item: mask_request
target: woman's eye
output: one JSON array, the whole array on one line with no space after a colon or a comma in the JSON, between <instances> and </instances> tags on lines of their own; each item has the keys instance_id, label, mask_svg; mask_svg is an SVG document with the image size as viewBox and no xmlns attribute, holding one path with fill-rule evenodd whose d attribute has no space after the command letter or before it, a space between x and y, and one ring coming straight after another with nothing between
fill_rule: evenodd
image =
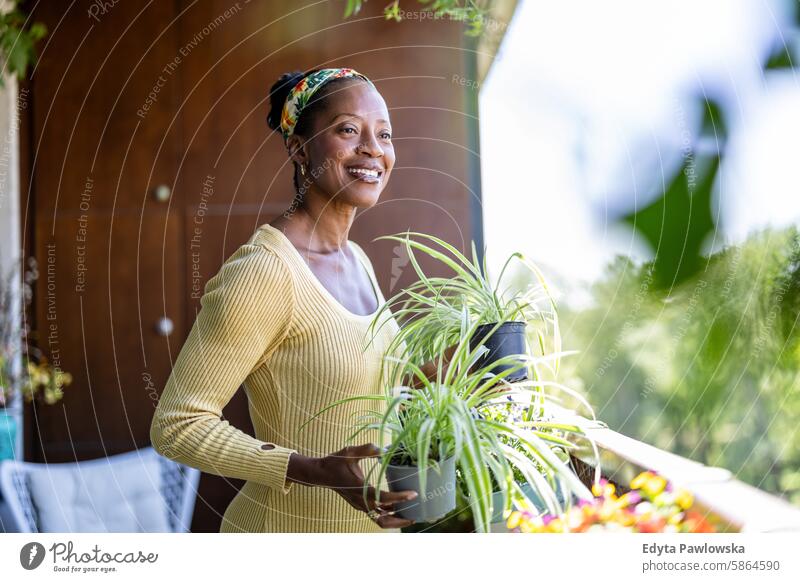
<instances>
[{"instance_id":1,"label":"woman's eye","mask_svg":"<svg viewBox=\"0 0 800 582\"><path fill-rule=\"evenodd\" d=\"M385 132L381 134L381 137L384 139L391 139L391 134L387 132Z\"/></svg>"},{"instance_id":2,"label":"woman's eye","mask_svg":"<svg viewBox=\"0 0 800 582\"><path fill-rule=\"evenodd\" d=\"M347 132L349 131L353 133L356 133L356 130L352 127L345 127L340 130L343 132Z\"/></svg>"}]
</instances>

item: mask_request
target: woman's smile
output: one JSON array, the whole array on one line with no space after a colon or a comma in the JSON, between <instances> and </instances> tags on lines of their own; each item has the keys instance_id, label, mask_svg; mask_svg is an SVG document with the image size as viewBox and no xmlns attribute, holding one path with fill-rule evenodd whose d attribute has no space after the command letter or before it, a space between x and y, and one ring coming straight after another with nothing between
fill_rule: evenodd
<instances>
[{"instance_id":1,"label":"woman's smile","mask_svg":"<svg viewBox=\"0 0 800 582\"><path fill-rule=\"evenodd\" d=\"M346 171L358 181L376 184L380 183L383 175L383 167L376 165L354 165L352 166L347 166Z\"/></svg>"}]
</instances>

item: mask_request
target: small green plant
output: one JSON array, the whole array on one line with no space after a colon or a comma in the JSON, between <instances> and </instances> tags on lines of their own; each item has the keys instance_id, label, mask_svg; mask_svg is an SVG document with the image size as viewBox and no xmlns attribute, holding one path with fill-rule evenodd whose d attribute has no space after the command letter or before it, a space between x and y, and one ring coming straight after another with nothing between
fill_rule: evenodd
<instances>
[{"instance_id":1,"label":"small green plant","mask_svg":"<svg viewBox=\"0 0 800 582\"><path fill-rule=\"evenodd\" d=\"M46 27L41 23L34 23L26 28L27 17L17 6L17 0L11 0L6 3L10 8L0 11L0 62L2 66L2 74L0 74L0 87L4 86L4 78L6 74L15 75L20 78L24 77L28 67L36 58L35 43L47 34Z\"/></svg>"},{"instance_id":2,"label":"small green plant","mask_svg":"<svg viewBox=\"0 0 800 582\"><path fill-rule=\"evenodd\" d=\"M447 18L453 20L465 22L468 26L466 35L476 37L483 33L488 15L488 9L485 1L477 0L418 0L431 14L433 18ZM400 0L394 0L384 8L384 14L387 20L391 19L397 21L402 21L404 12L400 6ZM358 13L367 0L347 0L344 17L348 18Z\"/></svg>"},{"instance_id":3,"label":"small green plant","mask_svg":"<svg viewBox=\"0 0 800 582\"><path fill-rule=\"evenodd\" d=\"M37 401L47 404L53 404L63 397L63 387L73 382L71 375L51 365L44 353L28 341L31 332L25 323L26 318L18 317L19 311L27 309L32 299L33 285L38 278L38 267L35 259L31 256L22 275L22 280L18 282L18 272L15 266L0 280L0 408L5 408L19 389L27 402ZM14 366L19 357L22 363L22 369L18 372Z\"/></svg>"},{"instance_id":4,"label":"small green plant","mask_svg":"<svg viewBox=\"0 0 800 582\"><path fill-rule=\"evenodd\" d=\"M551 350L551 357L531 360L532 364L528 369L528 378L538 379L542 376L538 366L547 365L556 375L562 351L556 304L539 269L521 253L513 253L505 262L496 283L492 284L487 274L486 262L479 263L474 242L471 261L449 243L432 235L414 232L379 237L374 240L391 240L403 244L419 281L404 289L386 301L369 328L374 335L387 323L386 319L378 326L382 312L389 310L402 325L400 332L394 337L388 349L401 361L406 359L421 368L426 362L439 360L448 348L473 335L480 325L494 325L487 335L495 332L503 323L516 321L527 322L531 337L527 343L527 353L544 356ZM428 277L421 268L415 254L415 249L443 264L453 272L452 277ZM531 282L519 291L505 282L505 276L513 262L520 265L531 275ZM390 377L400 383L400 371L396 365L390 369Z\"/></svg>"},{"instance_id":5,"label":"small green plant","mask_svg":"<svg viewBox=\"0 0 800 582\"><path fill-rule=\"evenodd\" d=\"M22 389L23 396L27 402L37 401L46 404L54 404L63 398L63 387L72 384L72 375L50 365L46 357L42 356L36 359L26 356L26 372L23 378Z\"/></svg>"},{"instance_id":6,"label":"small green plant","mask_svg":"<svg viewBox=\"0 0 800 582\"><path fill-rule=\"evenodd\" d=\"M25 309L31 302L33 293L32 286L38 277L38 270L36 260L31 257L23 275L22 282L18 281L19 274L16 265L6 273L0 273L1 278L0 283L0 408L5 407L14 394L18 379L14 369L14 364L20 354L24 353L25 345L24 339L27 335L27 328L19 329L20 324L25 325L24 320L20 322L20 309Z\"/></svg>"}]
</instances>

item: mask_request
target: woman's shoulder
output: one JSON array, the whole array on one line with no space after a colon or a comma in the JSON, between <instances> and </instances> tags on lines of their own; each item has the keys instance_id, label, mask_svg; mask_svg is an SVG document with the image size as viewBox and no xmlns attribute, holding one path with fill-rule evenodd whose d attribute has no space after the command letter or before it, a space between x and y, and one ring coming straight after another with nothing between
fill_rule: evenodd
<instances>
[{"instance_id":1,"label":"woman's shoulder","mask_svg":"<svg viewBox=\"0 0 800 582\"><path fill-rule=\"evenodd\" d=\"M286 251L278 240L260 227L245 243L241 245L225 260L216 274L207 282L203 296L210 296L216 293L239 297L251 301L254 295L266 293L287 296L293 295L294 279L290 261L286 259Z\"/></svg>"},{"instance_id":2,"label":"woman's shoulder","mask_svg":"<svg viewBox=\"0 0 800 582\"><path fill-rule=\"evenodd\" d=\"M246 244L259 246L267 250L284 259L288 258L290 249L287 245L291 245L291 243L281 231L268 223L265 223L257 228Z\"/></svg>"}]
</instances>

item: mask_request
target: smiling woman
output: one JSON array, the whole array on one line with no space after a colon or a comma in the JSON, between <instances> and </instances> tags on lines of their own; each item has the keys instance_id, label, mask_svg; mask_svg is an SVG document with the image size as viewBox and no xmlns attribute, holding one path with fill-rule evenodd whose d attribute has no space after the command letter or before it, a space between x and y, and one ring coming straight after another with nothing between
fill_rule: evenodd
<instances>
[{"instance_id":1,"label":"smiling woman","mask_svg":"<svg viewBox=\"0 0 800 582\"><path fill-rule=\"evenodd\" d=\"M383 393L382 357L399 329L389 310L380 310L384 301L367 254L347 237L357 209L375 206L395 163L388 108L370 79L352 69L324 69L285 74L272 86L268 126L281 131L294 169L295 203L283 216L261 226L222 266L205 287L200 310L163 391L150 429L153 446L163 455L213 474L247 480L226 511L221 528L223 532L387 532L412 523L393 515L394 503L414 499L416 492L381 492L379 504L373 488L363 495L364 473L377 458L376 434L365 432L363 445L344 447L354 416L377 412L369 399L345 408L312 431L297 429L317 411L344 397ZM249 400L255 439L221 419L222 410L243 382ZM374 339L367 329L379 310L389 324Z\"/></svg>"},{"instance_id":2,"label":"smiling woman","mask_svg":"<svg viewBox=\"0 0 800 582\"><path fill-rule=\"evenodd\" d=\"M299 198L304 199L307 190L315 188L329 194L324 197L344 202L350 201L370 206L376 202L388 179L395 160L388 112L382 97L369 79L352 69L320 69L304 74L299 72L284 74L271 90L272 108L267 120L271 128L281 130L290 156L294 164L294 184ZM356 188L362 184L373 185L368 189Z\"/></svg>"}]
</instances>

